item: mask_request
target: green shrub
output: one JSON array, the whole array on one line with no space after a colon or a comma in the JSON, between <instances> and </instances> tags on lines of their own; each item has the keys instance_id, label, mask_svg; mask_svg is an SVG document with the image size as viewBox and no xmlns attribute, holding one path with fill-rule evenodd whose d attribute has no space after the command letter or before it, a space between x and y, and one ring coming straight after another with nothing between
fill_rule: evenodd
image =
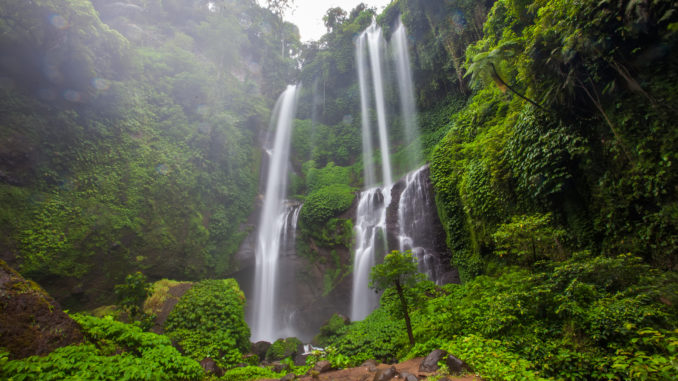
<instances>
[{"instance_id":1,"label":"green shrub","mask_svg":"<svg viewBox=\"0 0 678 381\"><path fill-rule=\"evenodd\" d=\"M236 281L232 279L206 280L197 283L183 295L168 317L164 327L166 334L180 345L188 356L197 360L201 360L206 357L211 357L222 367L227 368L241 362L241 354L249 350L249 341L250 331L244 320L244 310L245 298Z\"/></svg>"},{"instance_id":2,"label":"green shrub","mask_svg":"<svg viewBox=\"0 0 678 381\"><path fill-rule=\"evenodd\" d=\"M386 362L392 362L405 355L408 347L408 339L403 319L394 319L385 309L379 308L363 320L352 323L343 330L343 335L333 340L329 340L330 346L326 347L328 354L328 360L341 367L356 366L368 359L374 359Z\"/></svg>"},{"instance_id":3,"label":"green shrub","mask_svg":"<svg viewBox=\"0 0 678 381\"><path fill-rule=\"evenodd\" d=\"M340 184L335 184L318 189L311 193L306 199L299 216L301 223L305 226L312 229L318 226L322 226L331 218L336 216L350 207L355 197L354 189L348 185Z\"/></svg>"},{"instance_id":4,"label":"green shrub","mask_svg":"<svg viewBox=\"0 0 678 381\"><path fill-rule=\"evenodd\" d=\"M347 324L346 323L345 318L335 313L331 317L320 329L318 335L315 336L314 340L315 344L321 347L325 347L328 343L340 336Z\"/></svg>"},{"instance_id":5,"label":"green shrub","mask_svg":"<svg viewBox=\"0 0 678 381\"><path fill-rule=\"evenodd\" d=\"M167 337L143 331L137 326L115 321L110 317L100 318L84 315L71 316L81 325L88 343L68 346L57 349L44 357L34 356L19 360L5 361L0 354L0 378L12 380L56 380L71 379L94 380L201 380L205 374L198 362L183 356L171 345L171 341Z\"/></svg>"},{"instance_id":6,"label":"green shrub","mask_svg":"<svg viewBox=\"0 0 678 381\"><path fill-rule=\"evenodd\" d=\"M293 355L298 352L298 347L304 344L300 340L295 337L291 337L289 338L276 340L267 351L265 357L267 361L275 361L284 359Z\"/></svg>"},{"instance_id":7,"label":"green shrub","mask_svg":"<svg viewBox=\"0 0 678 381\"><path fill-rule=\"evenodd\" d=\"M277 379L285 376L285 372L277 373L268 368L256 366L248 366L244 367L239 367L228 370L221 379L225 380L234 381L248 381L262 379Z\"/></svg>"}]
</instances>

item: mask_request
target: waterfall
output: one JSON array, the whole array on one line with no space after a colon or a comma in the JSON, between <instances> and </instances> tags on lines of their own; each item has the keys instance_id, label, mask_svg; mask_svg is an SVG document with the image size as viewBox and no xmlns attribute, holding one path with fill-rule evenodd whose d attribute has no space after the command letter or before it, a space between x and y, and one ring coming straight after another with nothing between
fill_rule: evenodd
<instances>
[{"instance_id":1,"label":"waterfall","mask_svg":"<svg viewBox=\"0 0 678 381\"><path fill-rule=\"evenodd\" d=\"M419 129L417 121L414 91L407 40L406 30L400 19L399 19L391 40L396 69L402 120L404 124L406 143L414 145L408 148L407 157L410 170L421 163L422 157L421 143L419 140Z\"/></svg>"},{"instance_id":2,"label":"waterfall","mask_svg":"<svg viewBox=\"0 0 678 381\"><path fill-rule=\"evenodd\" d=\"M405 187L400 196L398 207L398 221L399 231L398 235L399 251L411 250L417 259L419 271L427 275L429 279L436 282L440 281L438 272L440 265L440 261L434 254L431 245L431 228L434 218L437 218L434 200L431 197L431 191L427 174L428 166L424 166L407 174L405 178Z\"/></svg>"},{"instance_id":3,"label":"waterfall","mask_svg":"<svg viewBox=\"0 0 678 381\"><path fill-rule=\"evenodd\" d=\"M272 341L277 338L276 333L282 328L276 326L279 310L276 301L278 262L281 248L286 242L288 220L294 209L285 206L285 198L292 126L295 113L298 88L290 84L278 99L273 116L277 122L274 141L270 156L263 206L261 212L255 252L256 258L254 296L253 300L255 313L254 320L251 325L252 333L252 340L267 340Z\"/></svg>"},{"instance_id":4,"label":"waterfall","mask_svg":"<svg viewBox=\"0 0 678 381\"><path fill-rule=\"evenodd\" d=\"M392 170L391 169L383 79L383 60L384 40L380 29L374 21L371 26L357 38L356 55L361 101L363 149L363 160L365 175L365 186L373 187L362 192L358 204L355 227L356 243L355 247L351 307L351 320L360 320L367 316L378 304L378 295L368 288L370 269L375 265L377 255L382 254L387 250L386 237L386 210L391 201ZM376 107L378 132L382 169L382 187L375 187L376 182L372 156L372 133L369 118L369 99L366 49L369 55L374 101Z\"/></svg>"},{"instance_id":5,"label":"waterfall","mask_svg":"<svg viewBox=\"0 0 678 381\"><path fill-rule=\"evenodd\" d=\"M364 183L367 186L373 186L376 182L373 159L372 138L369 116L369 105L367 75L367 63L365 55L366 45L366 38L364 34L357 39L356 56L360 92L361 108L362 136L363 153Z\"/></svg>"},{"instance_id":6,"label":"waterfall","mask_svg":"<svg viewBox=\"0 0 678 381\"><path fill-rule=\"evenodd\" d=\"M367 41L373 82L373 86L377 116L379 139L382 163L382 183L387 186L392 183L392 175L389 150L386 113L384 94L383 75L383 62L382 64L384 40L382 34L381 28L377 26L376 21L363 33Z\"/></svg>"},{"instance_id":7,"label":"waterfall","mask_svg":"<svg viewBox=\"0 0 678 381\"><path fill-rule=\"evenodd\" d=\"M354 260L351 320L362 320L378 305L378 295L368 288L370 270L380 258L390 250L389 241L401 251L412 250L418 261L420 271L435 281L439 280L440 261L431 237L433 221L437 218L435 205L430 195L431 191L426 166L411 172L397 186L393 184L389 152L388 127L384 94L384 66L387 62L384 56L384 41L381 30L374 21L356 40L356 61L361 99L364 177L366 189L360 195L357 210L355 228L356 239ZM415 100L406 31L400 19L392 36L391 42L399 94L400 108L405 134L404 148L407 152L407 168L412 169L421 164L422 158L416 114ZM373 161L372 132L370 122L370 103L368 74L370 74L377 122L381 163L382 187L377 186ZM366 53L369 53L369 73Z\"/></svg>"},{"instance_id":8,"label":"waterfall","mask_svg":"<svg viewBox=\"0 0 678 381\"><path fill-rule=\"evenodd\" d=\"M351 305L351 321L363 320L378 304L378 295L368 287L370 270L376 263L376 257L380 247L382 252L387 248L386 238L386 210L391 200L390 194L391 186L383 188L377 187L366 190L361 193L357 209L355 230L356 236L356 242L353 277L353 283Z\"/></svg>"}]
</instances>

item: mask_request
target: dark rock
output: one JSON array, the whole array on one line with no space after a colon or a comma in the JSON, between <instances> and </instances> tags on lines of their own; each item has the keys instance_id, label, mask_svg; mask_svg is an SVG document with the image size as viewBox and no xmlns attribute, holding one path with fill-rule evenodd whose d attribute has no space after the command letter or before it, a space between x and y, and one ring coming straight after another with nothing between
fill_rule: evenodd
<instances>
[{"instance_id":1,"label":"dark rock","mask_svg":"<svg viewBox=\"0 0 678 381\"><path fill-rule=\"evenodd\" d=\"M378 370L373 379L373 381L388 381L392 379L397 376L398 376L398 372L395 367L396 366L391 366L391 367L385 370Z\"/></svg>"},{"instance_id":2,"label":"dark rock","mask_svg":"<svg viewBox=\"0 0 678 381\"><path fill-rule=\"evenodd\" d=\"M373 372L377 371L377 364L375 360L366 360L362 365L361 363L361 367L365 367L369 369L368 370L369 372Z\"/></svg>"},{"instance_id":3,"label":"dark rock","mask_svg":"<svg viewBox=\"0 0 678 381\"><path fill-rule=\"evenodd\" d=\"M400 374L400 378L404 379L406 381L418 381L417 375L416 377L415 375L405 372L401 372Z\"/></svg>"},{"instance_id":4,"label":"dark rock","mask_svg":"<svg viewBox=\"0 0 678 381\"><path fill-rule=\"evenodd\" d=\"M295 366L302 366L306 365L306 359L307 359L309 355L307 354L297 354L294 358L294 362Z\"/></svg>"},{"instance_id":5,"label":"dark rock","mask_svg":"<svg viewBox=\"0 0 678 381\"><path fill-rule=\"evenodd\" d=\"M207 357L200 361L200 364L205 371L206 372L210 374L217 375L215 376L219 377L223 376L224 372L220 367L218 367L216 363L212 358Z\"/></svg>"},{"instance_id":6,"label":"dark rock","mask_svg":"<svg viewBox=\"0 0 678 381\"><path fill-rule=\"evenodd\" d=\"M280 362L281 361L276 361L271 364L273 368L273 371L277 373L287 370L289 370L290 366L288 364Z\"/></svg>"},{"instance_id":7,"label":"dark rock","mask_svg":"<svg viewBox=\"0 0 678 381\"><path fill-rule=\"evenodd\" d=\"M280 381L292 381L296 379L296 375L293 373L289 373L283 377L278 380Z\"/></svg>"},{"instance_id":8,"label":"dark rock","mask_svg":"<svg viewBox=\"0 0 678 381\"><path fill-rule=\"evenodd\" d=\"M466 373L472 371L469 365L464 362L458 358L452 355L448 355L445 360L447 366L450 372L454 374Z\"/></svg>"},{"instance_id":9,"label":"dark rock","mask_svg":"<svg viewBox=\"0 0 678 381\"><path fill-rule=\"evenodd\" d=\"M438 363L443 357L447 355L446 351L440 349L436 349L429 354L422 362L419 368L419 372L433 372L439 369Z\"/></svg>"},{"instance_id":10,"label":"dark rock","mask_svg":"<svg viewBox=\"0 0 678 381\"><path fill-rule=\"evenodd\" d=\"M332 369L332 366L329 361L324 360L316 363L313 370L318 372L319 373L327 372L328 371Z\"/></svg>"},{"instance_id":11,"label":"dark rock","mask_svg":"<svg viewBox=\"0 0 678 381\"><path fill-rule=\"evenodd\" d=\"M270 342L264 341L259 341L257 342L252 344L250 349L251 353L256 355L262 360L264 359L267 351L268 351L272 344Z\"/></svg>"},{"instance_id":12,"label":"dark rock","mask_svg":"<svg viewBox=\"0 0 678 381\"><path fill-rule=\"evenodd\" d=\"M58 303L39 286L35 282L27 280L7 265L4 261L0 260L0 344L9 351L9 359L18 359L36 355L44 355L51 352L57 348L82 342L83 336L78 324L62 311Z\"/></svg>"}]
</instances>

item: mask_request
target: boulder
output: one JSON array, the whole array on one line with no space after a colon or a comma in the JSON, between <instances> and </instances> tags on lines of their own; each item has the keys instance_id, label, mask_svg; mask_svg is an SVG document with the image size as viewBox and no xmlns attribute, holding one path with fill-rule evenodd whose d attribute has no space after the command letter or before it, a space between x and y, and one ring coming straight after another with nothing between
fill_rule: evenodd
<instances>
[{"instance_id":1,"label":"boulder","mask_svg":"<svg viewBox=\"0 0 678 381\"><path fill-rule=\"evenodd\" d=\"M361 364L361 367L366 367L369 372L376 372L377 370L377 364L375 360L367 360Z\"/></svg>"},{"instance_id":2,"label":"boulder","mask_svg":"<svg viewBox=\"0 0 678 381\"><path fill-rule=\"evenodd\" d=\"M315 365L313 370L319 373L327 372L328 371L332 369L332 366L329 361L324 360L322 361L318 361Z\"/></svg>"},{"instance_id":3,"label":"boulder","mask_svg":"<svg viewBox=\"0 0 678 381\"><path fill-rule=\"evenodd\" d=\"M420 372L434 372L439 369L438 362L444 358L447 354L447 352L441 349L436 349L429 354L421 363L419 369Z\"/></svg>"},{"instance_id":4,"label":"boulder","mask_svg":"<svg viewBox=\"0 0 678 381\"><path fill-rule=\"evenodd\" d=\"M373 379L373 381L388 381L392 379L397 376L398 376L398 372L395 367L396 366L391 366L391 367L385 370L378 370Z\"/></svg>"},{"instance_id":5,"label":"boulder","mask_svg":"<svg viewBox=\"0 0 678 381\"><path fill-rule=\"evenodd\" d=\"M401 372L399 377L406 381L418 381L417 375L416 377L415 375L405 372Z\"/></svg>"},{"instance_id":6,"label":"boulder","mask_svg":"<svg viewBox=\"0 0 678 381\"><path fill-rule=\"evenodd\" d=\"M18 359L36 355L45 355L60 347L82 342L83 336L78 324L62 311L58 303L39 286L35 282L25 279L0 259L0 343L9 352L9 359Z\"/></svg>"},{"instance_id":7,"label":"boulder","mask_svg":"<svg viewBox=\"0 0 678 381\"><path fill-rule=\"evenodd\" d=\"M289 373L283 377L278 380L280 381L291 381L295 380L296 376L294 373Z\"/></svg>"},{"instance_id":8,"label":"boulder","mask_svg":"<svg viewBox=\"0 0 678 381\"><path fill-rule=\"evenodd\" d=\"M256 355L262 360L264 359L267 351L268 351L272 344L270 342L264 341L259 341L257 342L252 344L250 349L251 353Z\"/></svg>"},{"instance_id":9,"label":"boulder","mask_svg":"<svg viewBox=\"0 0 678 381\"><path fill-rule=\"evenodd\" d=\"M215 376L219 377L223 376L224 372L216 363L212 358L208 357L207 357L200 361L200 364L205 371L206 373L215 375Z\"/></svg>"},{"instance_id":10,"label":"boulder","mask_svg":"<svg viewBox=\"0 0 678 381\"><path fill-rule=\"evenodd\" d=\"M281 361L276 361L271 364L274 372L279 373L290 369L290 367L288 364L280 362Z\"/></svg>"},{"instance_id":11,"label":"boulder","mask_svg":"<svg viewBox=\"0 0 678 381\"><path fill-rule=\"evenodd\" d=\"M472 371L469 365L464 362L458 358L452 355L448 355L445 360L447 366L450 372L454 374L458 374L470 372Z\"/></svg>"},{"instance_id":12,"label":"boulder","mask_svg":"<svg viewBox=\"0 0 678 381\"><path fill-rule=\"evenodd\" d=\"M294 356L294 362L295 366L302 366L306 365L306 359L307 359L309 355L307 354L296 354L298 355Z\"/></svg>"}]
</instances>

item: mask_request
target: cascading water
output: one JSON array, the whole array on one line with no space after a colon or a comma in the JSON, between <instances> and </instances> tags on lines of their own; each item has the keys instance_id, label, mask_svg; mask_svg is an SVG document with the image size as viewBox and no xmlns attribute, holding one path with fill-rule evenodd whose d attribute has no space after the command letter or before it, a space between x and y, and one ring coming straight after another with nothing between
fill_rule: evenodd
<instances>
[{"instance_id":1,"label":"cascading water","mask_svg":"<svg viewBox=\"0 0 678 381\"><path fill-rule=\"evenodd\" d=\"M377 26L376 22L373 22L362 35L366 38L370 59L370 63L373 82L373 86L377 116L379 139L382 163L382 182L386 187L392 183L392 174L389 149L387 126L386 111L384 95L383 72L383 62L384 40L382 34L381 28Z\"/></svg>"},{"instance_id":2,"label":"cascading water","mask_svg":"<svg viewBox=\"0 0 678 381\"><path fill-rule=\"evenodd\" d=\"M361 100L363 148L364 152L365 186L373 187L362 192L358 204L355 227L356 241L354 264L351 310L351 320L360 320L367 316L378 304L378 296L368 287L370 270L376 262L376 254L386 250L386 210L391 200L392 175L388 142L386 111L384 96L382 65L384 45L381 29L374 23L358 37L356 54ZM377 116L378 132L382 166L382 187L376 187L375 173L372 160L372 134L369 121L369 96L367 74L367 60L365 49L369 54L372 83Z\"/></svg>"},{"instance_id":3,"label":"cascading water","mask_svg":"<svg viewBox=\"0 0 678 381\"><path fill-rule=\"evenodd\" d=\"M407 39L406 30L400 18L391 39L396 69L402 120L404 124L406 143L412 145L407 150L408 167L411 169L419 165L421 161L421 144L419 140L419 129L417 121L413 82L411 72L410 60Z\"/></svg>"},{"instance_id":4,"label":"cascading water","mask_svg":"<svg viewBox=\"0 0 678 381\"><path fill-rule=\"evenodd\" d=\"M417 259L420 272L426 274L431 281L438 282L439 278L438 271L440 267L439 259L434 255L430 243L431 228L435 214L435 205L428 187L427 165L408 173L405 179L405 187L400 196L398 207L398 223L399 227L398 242L400 251L411 250Z\"/></svg>"},{"instance_id":5,"label":"cascading water","mask_svg":"<svg viewBox=\"0 0 678 381\"><path fill-rule=\"evenodd\" d=\"M366 38L363 33L356 41L356 57L360 91L361 109L362 135L363 157L364 179L364 185L369 186L376 184L376 179L373 160L372 137L370 125L369 108L369 93L367 75L367 61L365 56L366 44Z\"/></svg>"},{"instance_id":6,"label":"cascading water","mask_svg":"<svg viewBox=\"0 0 678 381\"><path fill-rule=\"evenodd\" d=\"M296 108L297 92L297 86L290 85L279 98L276 106L274 116L278 120L273 145L271 152L263 205L260 218L258 234L255 251L256 258L254 296L253 300L255 313L254 320L251 325L252 333L252 340L267 340L272 341L276 339L276 334L282 327L276 327L276 318L278 314L278 307L276 303L276 287L278 264L281 246L284 242L285 228L291 212L290 208L285 207L285 198L292 126Z\"/></svg>"},{"instance_id":7,"label":"cascading water","mask_svg":"<svg viewBox=\"0 0 678 381\"><path fill-rule=\"evenodd\" d=\"M439 277L440 262L429 236L436 209L430 195L426 166L408 174L403 187L393 185L388 143L387 119L384 95L383 70L385 59L383 55L384 45L381 29L374 22L356 40L356 57L361 100L364 165L366 190L361 193L358 204L355 227L356 239L354 262L351 320L364 319L378 304L378 295L368 289L369 274L379 255L389 252L388 242L397 236L398 250L412 250L418 260L420 271L427 274L431 280L437 281ZM412 169L420 165L422 159L409 54L405 27L399 20L391 40L398 87L401 113L405 132L405 143L408 161L406 167ZM368 74L371 74L382 168L382 187L377 187L373 162L372 132L369 120L370 104ZM391 210L397 208L397 216L391 217ZM369 53L370 73L368 69L366 52ZM393 197L399 197L392 207L391 202Z\"/></svg>"},{"instance_id":8,"label":"cascading water","mask_svg":"<svg viewBox=\"0 0 678 381\"><path fill-rule=\"evenodd\" d=\"M386 209L391 200L390 194L391 186L383 188L377 187L366 190L361 193L357 209L355 230L356 238L351 309L351 321L363 320L378 304L378 295L368 288L370 270L376 263L376 256L379 247L383 251L387 248L386 237Z\"/></svg>"}]
</instances>

